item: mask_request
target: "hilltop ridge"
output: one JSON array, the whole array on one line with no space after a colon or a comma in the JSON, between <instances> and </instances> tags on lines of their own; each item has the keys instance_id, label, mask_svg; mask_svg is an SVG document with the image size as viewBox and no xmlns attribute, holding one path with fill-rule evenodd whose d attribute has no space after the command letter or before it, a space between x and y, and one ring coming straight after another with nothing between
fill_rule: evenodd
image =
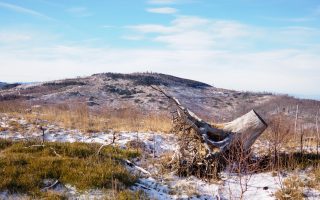
<instances>
[{"instance_id":1,"label":"hilltop ridge","mask_svg":"<svg viewBox=\"0 0 320 200\"><path fill-rule=\"evenodd\" d=\"M301 117L307 121L311 121L316 111L316 107L320 105L319 101L298 99L285 95L276 95L269 93L244 92L218 88L198 81L157 73L134 73L130 74L110 73L101 73L90 76L59 80L53 81L22 85L18 84L8 87L8 84L1 88L0 93L0 101L13 100L19 100L26 101L32 104L55 104L75 102L86 103L93 110L98 110L106 107L115 109L124 108L127 106L133 106L143 111L150 111L169 112L169 101L162 95L149 86L154 85L159 86L170 94L176 97L186 106L201 116L217 121L227 121L246 112L251 109L256 109L264 115L269 116L281 110L290 116L294 116L296 105L300 103L301 113Z\"/></svg>"}]
</instances>

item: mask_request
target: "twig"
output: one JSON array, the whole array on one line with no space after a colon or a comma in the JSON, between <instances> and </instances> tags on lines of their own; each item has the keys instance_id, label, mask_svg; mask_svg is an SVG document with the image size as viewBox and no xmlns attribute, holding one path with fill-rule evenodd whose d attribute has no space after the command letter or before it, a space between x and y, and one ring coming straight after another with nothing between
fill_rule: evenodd
<instances>
[{"instance_id":1,"label":"twig","mask_svg":"<svg viewBox=\"0 0 320 200\"><path fill-rule=\"evenodd\" d=\"M131 167L136 169L150 176L151 176L151 173L144 169L136 165L130 161L129 160L125 160L126 164Z\"/></svg>"},{"instance_id":2,"label":"twig","mask_svg":"<svg viewBox=\"0 0 320 200\"><path fill-rule=\"evenodd\" d=\"M116 138L116 134L114 131L113 134L112 142L108 144L102 144L98 150L97 153L97 155L99 155L101 150L105 147L111 145L115 143Z\"/></svg>"},{"instance_id":3,"label":"twig","mask_svg":"<svg viewBox=\"0 0 320 200\"><path fill-rule=\"evenodd\" d=\"M56 180L53 184L49 186L42 189L40 190L42 191L46 191L54 187L61 182L58 181L60 180Z\"/></svg>"},{"instance_id":4,"label":"twig","mask_svg":"<svg viewBox=\"0 0 320 200\"><path fill-rule=\"evenodd\" d=\"M50 148L54 153L56 156L61 157L63 157L61 155L57 153L53 147L50 147Z\"/></svg>"},{"instance_id":5,"label":"twig","mask_svg":"<svg viewBox=\"0 0 320 200\"><path fill-rule=\"evenodd\" d=\"M101 145L98 151L97 150L97 155L99 155L101 150L105 147L110 145L114 143L109 143L111 144L105 144Z\"/></svg>"},{"instance_id":6,"label":"twig","mask_svg":"<svg viewBox=\"0 0 320 200\"><path fill-rule=\"evenodd\" d=\"M30 145L32 146L25 147L23 148L27 148L38 147L45 147L45 145Z\"/></svg>"},{"instance_id":7,"label":"twig","mask_svg":"<svg viewBox=\"0 0 320 200\"><path fill-rule=\"evenodd\" d=\"M49 147L53 152L56 156L61 157L63 157L61 155L57 153L55 149L53 147ZM32 146L24 147L25 148L39 147L43 147L43 148L47 146L45 145L30 145Z\"/></svg>"}]
</instances>

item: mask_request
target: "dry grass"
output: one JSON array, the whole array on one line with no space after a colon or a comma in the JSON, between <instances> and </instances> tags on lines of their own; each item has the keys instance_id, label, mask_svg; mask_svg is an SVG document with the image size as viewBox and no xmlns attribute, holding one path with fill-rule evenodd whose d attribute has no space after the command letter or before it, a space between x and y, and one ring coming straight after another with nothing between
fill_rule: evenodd
<instances>
[{"instance_id":1,"label":"dry grass","mask_svg":"<svg viewBox=\"0 0 320 200\"><path fill-rule=\"evenodd\" d=\"M52 123L55 123L65 128L78 129L84 132L96 132L112 130L117 131L137 131L141 132L146 131L162 132L166 133L170 132L172 126L170 116L163 113L156 113L148 112L150 113L143 112L131 106L119 109L105 108L98 111L90 110L86 104L76 103L52 105L47 105L36 108L24 104L20 102L0 102L0 112L4 113L8 113L25 119L32 123L37 123L38 120L45 120Z\"/></svg>"},{"instance_id":2,"label":"dry grass","mask_svg":"<svg viewBox=\"0 0 320 200\"><path fill-rule=\"evenodd\" d=\"M63 184L70 184L74 186L79 190L98 189L110 189L114 190L115 183L117 183L117 191L121 191L130 186L136 181L136 177L129 172L122 164L122 160L137 157L139 154L135 151L123 150L110 146L106 147L101 151L99 156L95 155L101 145L94 144L74 143L45 143L45 146L31 146L37 143L31 142L15 142L4 140L0 140L0 169L0 176L1 180L0 185L0 191L8 190L9 192L27 194L31 196L37 196L50 195L42 193L41 189L45 187L44 180L58 180Z\"/></svg>"},{"instance_id":3,"label":"dry grass","mask_svg":"<svg viewBox=\"0 0 320 200\"><path fill-rule=\"evenodd\" d=\"M308 177L309 179L306 184L307 187L312 188L319 190L320 190L320 163L318 166L314 167L314 169L309 173Z\"/></svg>"},{"instance_id":4,"label":"dry grass","mask_svg":"<svg viewBox=\"0 0 320 200\"><path fill-rule=\"evenodd\" d=\"M303 190L304 184L297 176L293 176L284 180L283 184L280 190L278 190L275 194L276 198L280 200L300 200L304 199Z\"/></svg>"},{"instance_id":5,"label":"dry grass","mask_svg":"<svg viewBox=\"0 0 320 200\"><path fill-rule=\"evenodd\" d=\"M121 191L117 194L115 199L120 200L147 200L149 199L146 194L140 191L134 192L133 192L129 190L123 190L125 191ZM109 199L113 199L111 198L106 198Z\"/></svg>"},{"instance_id":6,"label":"dry grass","mask_svg":"<svg viewBox=\"0 0 320 200\"><path fill-rule=\"evenodd\" d=\"M315 174L315 178L316 180L319 184L320 187L320 164L314 169L313 173Z\"/></svg>"},{"instance_id":7,"label":"dry grass","mask_svg":"<svg viewBox=\"0 0 320 200\"><path fill-rule=\"evenodd\" d=\"M0 101L0 113L21 113L25 112L25 110L29 107L20 101L14 100L11 101Z\"/></svg>"}]
</instances>

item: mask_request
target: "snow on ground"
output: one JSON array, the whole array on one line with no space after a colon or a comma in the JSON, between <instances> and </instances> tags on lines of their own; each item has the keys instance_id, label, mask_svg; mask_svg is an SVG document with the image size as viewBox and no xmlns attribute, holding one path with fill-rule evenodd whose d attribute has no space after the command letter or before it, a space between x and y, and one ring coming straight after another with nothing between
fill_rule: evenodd
<instances>
[{"instance_id":1,"label":"snow on ground","mask_svg":"<svg viewBox=\"0 0 320 200\"><path fill-rule=\"evenodd\" d=\"M300 171L278 173L274 174L270 172L266 173L250 174L252 175L242 176L241 178L235 174L227 173L223 173L222 175L224 183L221 189L221 196L226 199L240 199L240 194L243 193L243 199L247 199L249 200L253 199L264 200L275 200L275 192L280 189L283 185L283 181L287 178L294 176L298 176L302 181L306 182L307 178L306 171L300 170ZM305 185L303 192L307 199L314 200L320 199L320 191L314 190L316 189L309 188Z\"/></svg>"},{"instance_id":2,"label":"snow on ground","mask_svg":"<svg viewBox=\"0 0 320 200\"><path fill-rule=\"evenodd\" d=\"M224 183L221 190L222 192L222 196L227 199L240 199L240 194L243 193L244 199L248 199L271 200L275 199L274 194L280 187L280 181L278 176L274 176L270 173L258 173L260 174L255 174L241 177L241 181L240 177L234 174L223 174ZM281 181L283 178L281 175Z\"/></svg>"},{"instance_id":3,"label":"snow on ground","mask_svg":"<svg viewBox=\"0 0 320 200\"><path fill-rule=\"evenodd\" d=\"M27 195L19 194L12 194L7 191L2 191L4 192L0 192L0 198L1 200L5 200L10 199L10 200L13 199L11 200L18 199L28 199L28 196Z\"/></svg>"},{"instance_id":4,"label":"snow on ground","mask_svg":"<svg viewBox=\"0 0 320 200\"><path fill-rule=\"evenodd\" d=\"M214 183L207 183L193 176L185 178L178 177L172 174L168 174L164 179L158 180L150 177L148 178L141 178L137 184L131 188L134 190L143 190L150 198L155 199L191 199L212 200L217 199L219 185Z\"/></svg>"},{"instance_id":5,"label":"snow on ground","mask_svg":"<svg viewBox=\"0 0 320 200\"><path fill-rule=\"evenodd\" d=\"M121 146L119 147L125 148L127 143L130 141L142 141L145 145L148 151L153 151L154 147L157 154L161 154L170 151L175 151L177 147L175 138L172 134L150 133L124 132L115 133L115 144ZM45 132L44 137L45 141L54 142L77 142L92 143L111 144L114 136L112 132L108 133L102 132L99 133L85 134L82 133L77 130L65 130L57 132ZM10 133L6 131L0 133L0 138L13 140L30 139L42 139L42 133L21 134L17 132L15 133ZM155 142L153 141L155 138Z\"/></svg>"},{"instance_id":6,"label":"snow on ground","mask_svg":"<svg viewBox=\"0 0 320 200\"><path fill-rule=\"evenodd\" d=\"M143 190L150 197L154 199L187 199L214 200L219 199L223 200L236 199L240 199L240 194L243 193L243 199L248 200L275 200L275 192L281 188L281 182L286 178L295 174L288 174L274 175L271 173L259 173L241 177L241 183L238 175L227 173L222 173L222 180L215 183L209 183L201 180L193 176L186 178L182 178L171 174L161 180L152 178L141 178L137 184L131 189L136 190ZM315 200L320 199L320 191L310 188L304 188L304 194L311 200ZM298 174L302 178L304 173Z\"/></svg>"},{"instance_id":7,"label":"snow on ground","mask_svg":"<svg viewBox=\"0 0 320 200\"><path fill-rule=\"evenodd\" d=\"M222 180L214 183L209 183L201 180L193 176L189 177L180 177L176 176L172 173L168 174L159 174L157 167L152 165L146 166L149 162L148 158L144 158L136 164L143 164L144 167L153 174L151 177L146 176L140 178L137 184L130 189L135 190L142 190L152 199L198 199L202 200L227 199L238 199L241 192L241 186L239 176L229 173L221 173ZM46 132L45 130L44 140L52 142L79 142L92 143L111 144L115 135L115 144L125 149L128 142L137 141L144 143L144 149L146 154L152 155L154 147L157 157L167 153L174 152L178 149L176 137L172 134L152 133L122 132L115 133L111 131L109 133L101 132L99 133L85 134L77 130L63 129L55 125L48 125ZM254 199L264 200L275 199L274 194L280 187L282 180L288 175L274 176L270 173L261 173L248 176L243 176L241 182L248 186L244 193L244 198L249 200ZM78 193L76 189L71 186L67 185L56 189L59 191L62 190L67 191L68 194L79 199L103 199L103 191L99 190L93 190L82 193ZM0 132L0 138L15 140L30 139L42 139L42 132L32 132L31 128L27 133L12 132L4 131ZM320 199L320 191L308 188L304 188L304 193L310 199ZM11 196L5 191L0 193L0 199L6 199L9 197L24 197L20 195ZM8 126L7 119L2 118L0 126L4 127ZM26 125L26 120L15 120L21 124ZM300 178L308 178L303 173L299 173Z\"/></svg>"}]
</instances>

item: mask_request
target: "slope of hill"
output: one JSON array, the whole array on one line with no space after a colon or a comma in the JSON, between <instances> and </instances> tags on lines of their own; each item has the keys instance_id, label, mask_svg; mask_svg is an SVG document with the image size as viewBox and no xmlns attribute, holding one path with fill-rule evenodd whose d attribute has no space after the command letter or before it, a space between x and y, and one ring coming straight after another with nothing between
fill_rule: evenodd
<instances>
[{"instance_id":1,"label":"slope of hill","mask_svg":"<svg viewBox=\"0 0 320 200\"><path fill-rule=\"evenodd\" d=\"M296 104L300 104L301 117L307 120L312 120L316 113L316 108L320 105L319 101L295 99L286 95L274 95L270 93L264 93L242 92L218 88L209 85L201 82L176 77L169 75L154 73L137 73L129 74L104 73L100 74L95 74L91 76L24 85L11 85L0 90L0 101L17 99L29 101L32 104L48 104L85 102L93 110L98 110L107 107L117 109L133 106L145 111L168 111L169 103L166 98L150 87L152 85L159 86L170 94L176 97L186 106L201 116L214 121L227 121L246 112L251 109L255 108L266 116L272 115L280 110L291 116L295 116Z\"/></svg>"}]
</instances>

